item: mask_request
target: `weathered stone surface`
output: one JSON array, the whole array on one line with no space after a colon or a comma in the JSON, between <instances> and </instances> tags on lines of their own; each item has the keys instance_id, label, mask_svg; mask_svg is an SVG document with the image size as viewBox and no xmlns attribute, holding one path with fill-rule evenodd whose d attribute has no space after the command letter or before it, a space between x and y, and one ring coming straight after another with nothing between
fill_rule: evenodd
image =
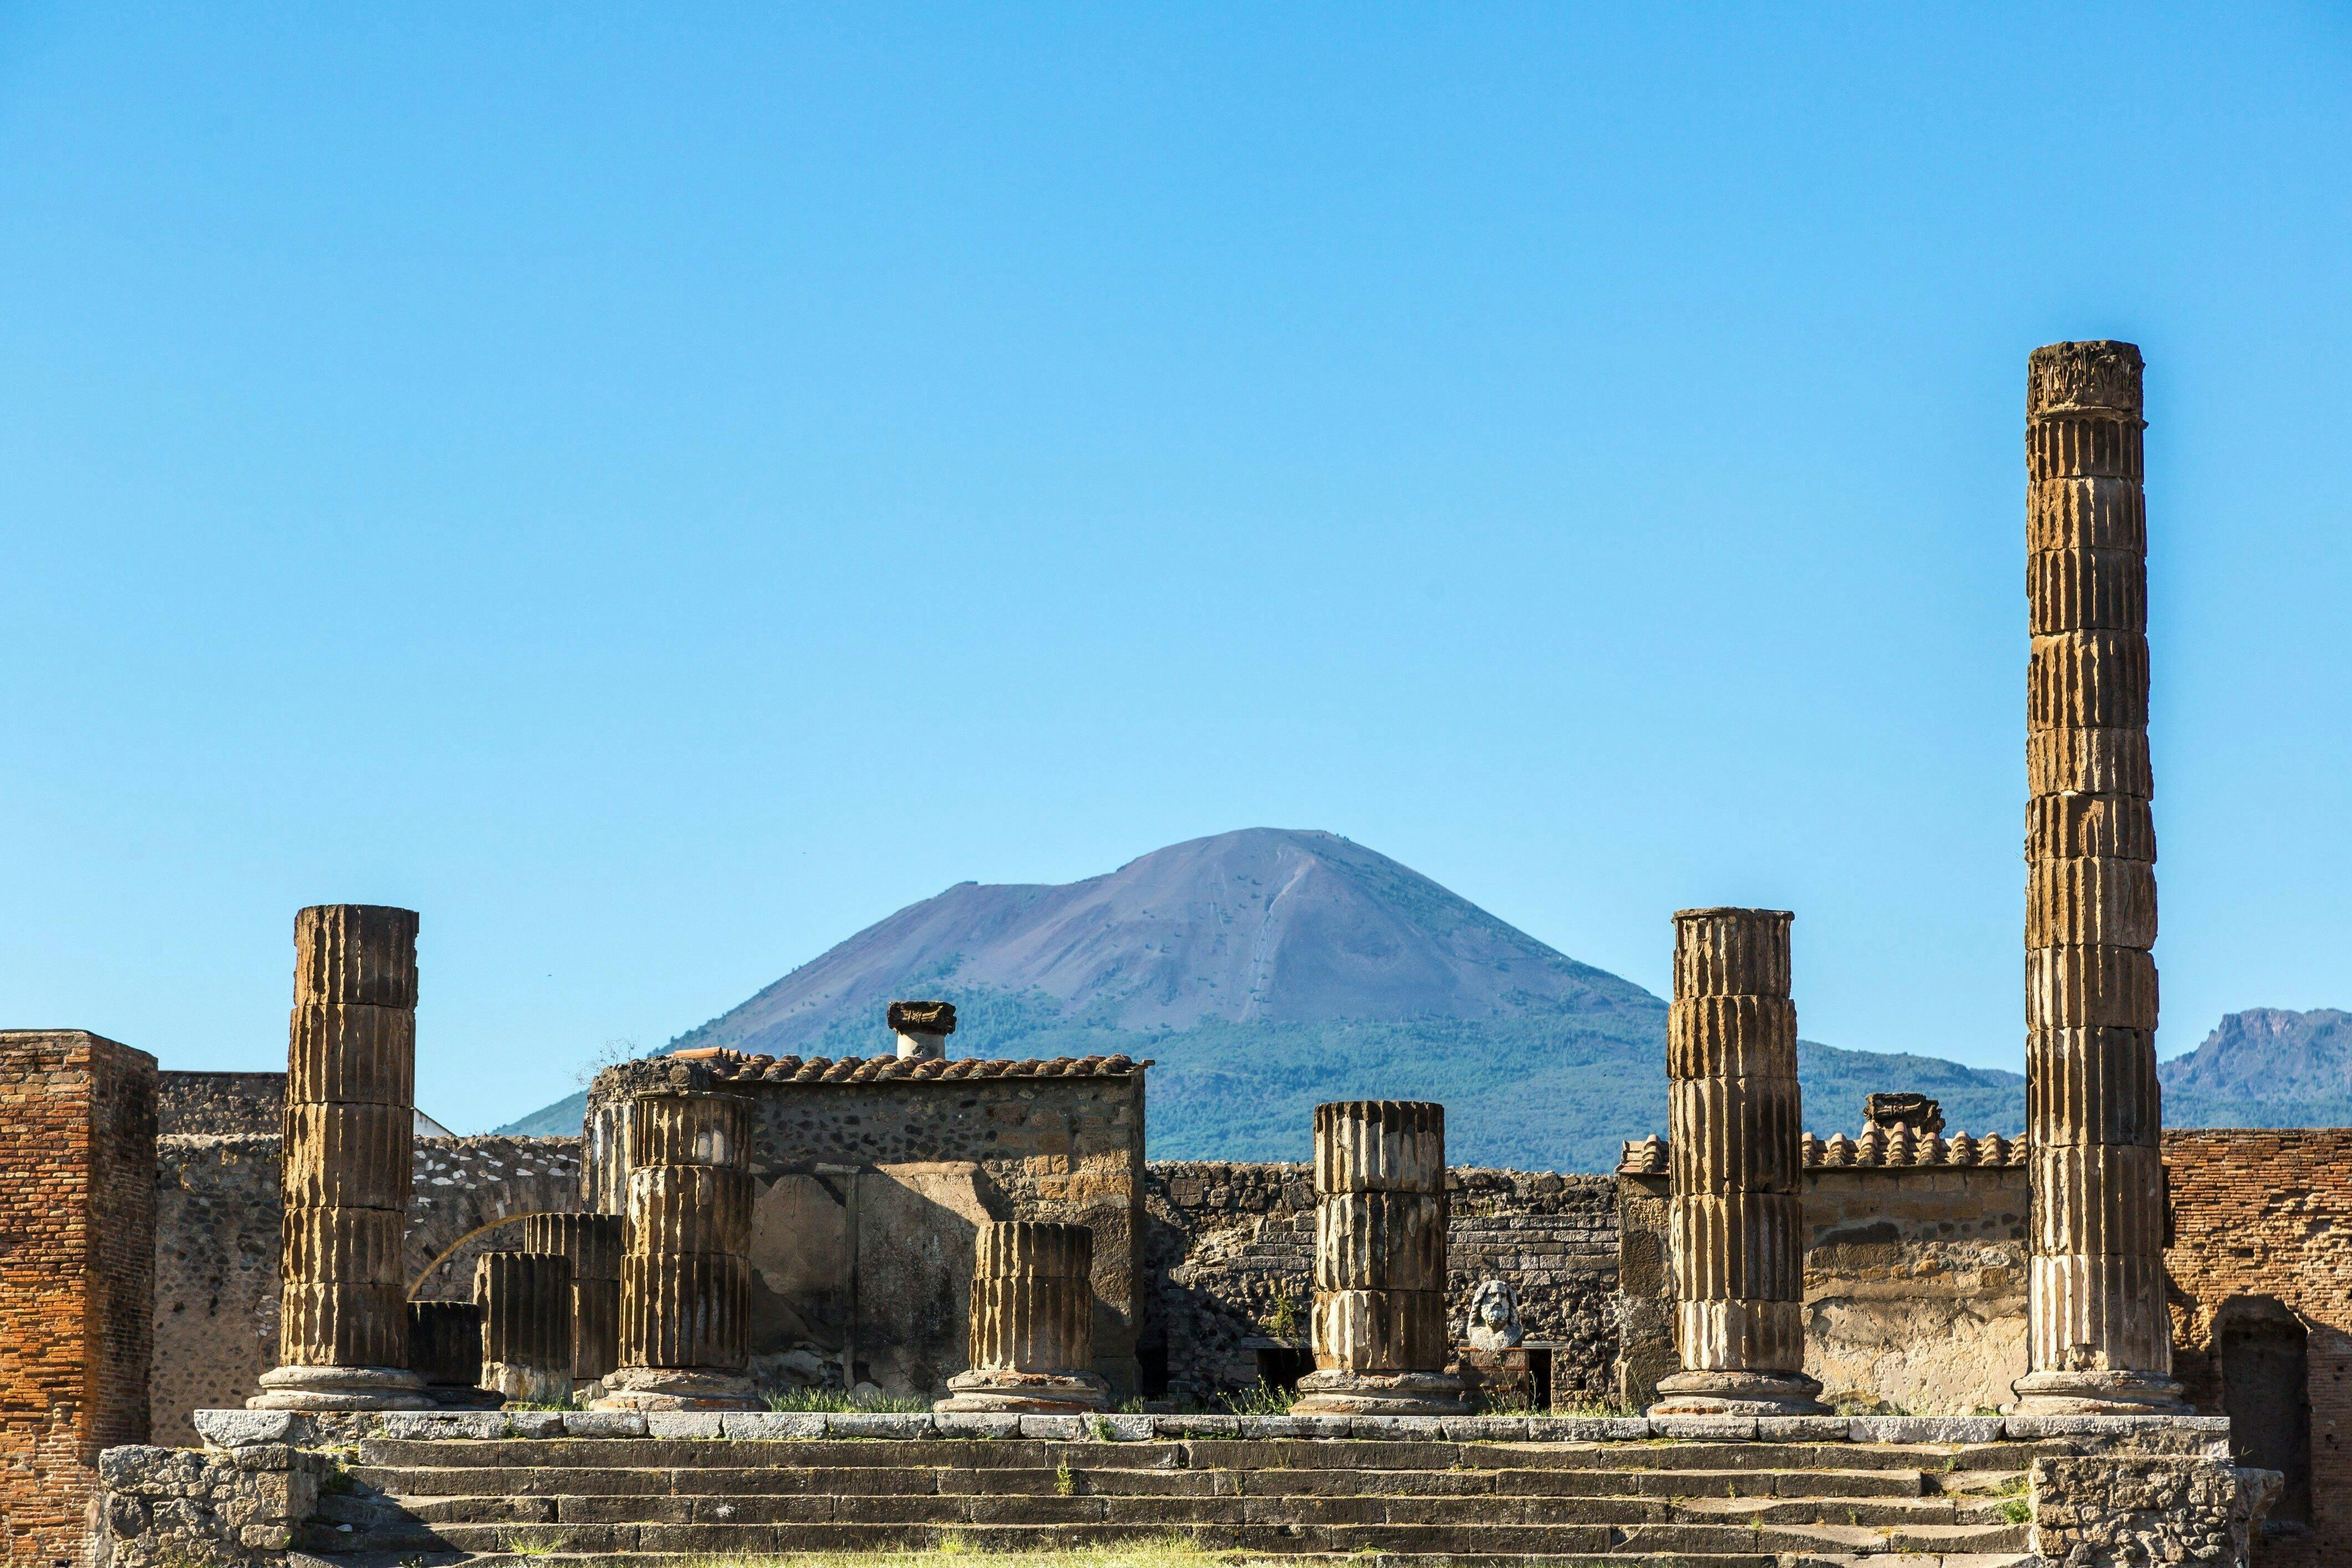
<instances>
[{"instance_id":1,"label":"weathered stone surface","mask_svg":"<svg viewBox=\"0 0 2352 1568\"><path fill-rule=\"evenodd\" d=\"M1677 911L1669 1044L1670 1194L1668 1218L1681 1371L1659 1380L1653 1416L1747 1416L1814 1414L1818 1386L1802 1373L1802 1117L1795 1068L1796 1011L1790 999L1790 912L1718 908Z\"/></svg>"},{"instance_id":2,"label":"weathered stone surface","mask_svg":"<svg viewBox=\"0 0 2352 1568\"><path fill-rule=\"evenodd\" d=\"M734 1171L749 1170L751 1101L741 1096L719 1093L647 1095L636 1101L627 1127L628 1156L631 1171L651 1166L701 1166Z\"/></svg>"},{"instance_id":3,"label":"weathered stone surface","mask_svg":"<svg viewBox=\"0 0 2352 1568\"><path fill-rule=\"evenodd\" d=\"M2147 602L2144 554L2137 549L2068 549L2032 551L2028 557L2028 592L2030 628L2035 637L2093 630L2145 631Z\"/></svg>"},{"instance_id":4,"label":"weathered stone surface","mask_svg":"<svg viewBox=\"0 0 2352 1568\"><path fill-rule=\"evenodd\" d=\"M411 1142L415 1116L411 1108L379 1104L299 1104L288 1105L284 1189L289 1209L299 1207L378 1208L398 1214L405 1209L411 1194Z\"/></svg>"},{"instance_id":5,"label":"weathered stone surface","mask_svg":"<svg viewBox=\"0 0 2352 1568\"><path fill-rule=\"evenodd\" d=\"M2025 958L2028 1031L2115 1027L2152 1032L2158 1026L2159 988L2154 959L2147 951L2100 945L2077 944L2029 948Z\"/></svg>"},{"instance_id":6,"label":"weathered stone surface","mask_svg":"<svg viewBox=\"0 0 2352 1568\"><path fill-rule=\"evenodd\" d=\"M749 1171L690 1165L641 1166L632 1171L628 1185L627 1228L635 1250L640 1254L737 1254L746 1250L751 1231L754 1185Z\"/></svg>"},{"instance_id":7,"label":"weathered stone surface","mask_svg":"<svg viewBox=\"0 0 2352 1568\"><path fill-rule=\"evenodd\" d=\"M2127 728L2035 728L2029 731L2026 746L2029 789L2037 795L2075 792L2111 794L2149 798L2153 793L2152 773L2145 726Z\"/></svg>"},{"instance_id":8,"label":"weathered stone surface","mask_svg":"<svg viewBox=\"0 0 2352 1568\"><path fill-rule=\"evenodd\" d=\"M2148 710L2149 668L2147 638L2138 632L2087 631L2033 637L2029 658L2028 725L2039 729L2146 728Z\"/></svg>"},{"instance_id":9,"label":"weathered stone surface","mask_svg":"<svg viewBox=\"0 0 2352 1568\"><path fill-rule=\"evenodd\" d=\"M524 1252L564 1255L572 1268L573 1362L571 1374L575 1383L595 1382L619 1364L621 1292L620 1278L625 1242L625 1217L614 1214L550 1214L527 1215L522 1226Z\"/></svg>"},{"instance_id":10,"label":"weathered stone surface","mask_svg":"<svg viewBox=\"0 0 2352 1568\"><path fill-rule=\"evenodd\" d=\"M2141 484L2126 479L2081 478L2033 481L2029 484L2027 547L2030 553L2071 550L2112 549L2144 553L2147 547L2145 498Z\"/></svg>"},{"instance_id":11,"label":"weathered stone surface","mask_svg":"<svg viewBox=\"0 0 2352 1568\"><path fill-rule=\"evenodd\" d=\"M2120 1028L2028 1030L2028 1139L2035 1147L2047 1149L2075 1145L2129 1145L2153 1149L2160 1139L2159 1100L2152 1031Z\"/></svg>"},{"instance_id":12,"label":"weathered stone surface","mask_svg":"<svg viewBox=\"0 0 2352 1568\"><path fill-rule=\"evenodd\" d=\"M284 1091L286 1103L381 1104L408 1108L414 1104L415 1013L411 1007L377 1006L312 1000L297 1003L290 1015L289 1062Z\"/></svg>"},{"instance_id":13,"label":"weathered stone surface","mask_svg":"<svg viewBox=\"0 0 2352 1568\"><path fill-rule=\"evenodd\" d=\"M387 907L344 904L310 907L298 911L295 922L296 963L295 992L297 1005L309 1001L414 1010L417 1001L416 940L420 917L413 910Z\"/></svg>"},{"instance_id":14,"label":"weathered stone surface","mask_svg":"<svg viewBox=\"0 0 2352 1568\"><path fill-rule=\"evenodd\" d=\"M2029 861L2095 857L2152 862L2158 858L2152 808L2144 796L2071 793L2031 796L2028 802L2025 853Z\"/></svg>"},{"instance_id":15,"label":"weathered stone surface","mask_svg":"<svg viewBox=\"0 0 2352 1568\"><path fill-rule=\"evenodd\" d=\"M314 1283L402 1284L404 1215L396 1210L323 1208L290 1208L285 1215L282 1232L282 1265L288 1277Z\"/></svg>"},{"instance_id":16,"label":"weathered stone surface","mask_svg":"<svg viewBox=\"0 0 2352 1568\"><path fill-rule=\"evenodd\" d=\"M740 1370L747 1356L748 1265L743 1258L709 1254L632 1254L625 1258L622 1285L621 1366Z\"/></svg>"},{"instance_id":17,"label":"weathered stone surface","mask_svg":"<svg viewBox=\"0 0 2352 1568\"><path fill-rule=\"evenodd\" d=\"M2155 945L2158 921L2154 866L2148 862L2107 858L2042 858L2030 863L2027 888L2027 939L2032 947L2104 946L2147 951Z\"/></svg>"},{"instance_id":18,"label":"weathered stone surface","mask_svg":"<svg viewBox=\"0 0 2352 1568\"><path fill-rule=\"evenodd\" d=\"M282 1366L310 1368L404 1368L407 1358L407 1325L404 1291L399 1284L331 1282L314 1284L289 1279L281 1291L280 1322Z\"/></svg>"},{"instance_id":19,"label":"weathered stone surface","mask_svg":"<svg viewBox=\"0 0 2352 1568\"><path fill-rule=\"evenodd\" d=\"M193 1412L192 1423L206 1445L226 1449L264 1444L301 1444L311 1440L310 1418L299 1412L237 1409L205 1409Z\"/></svg>"},{"instance_id":20,"label":"weathered stone surface","mask_svg":"<svg viewBox=\"0 0 2352 1568\"><path fill-rule=\"evenodd\" d=\"M1441 1195L1415 1193L1367 1192L1333 1194L1318 1205L1315 1285L1318 1290L1398 1289L1444 1292L1446 1282L1446 1202Z\"/></svg>"},{"instance_id":21,"label":"weathered stone surface","mask_svg":"<svg viewBox=\"0 0 2352 1568\"><path fill-rule=\"evenodd\" d=\"M520 1402L551 1403L566 1400L572 1392L573 1352L572 1282L570 1258L557 1254L492 1253L478 1259L474 1298L482 1310L482 1385Z\"/></svg>"},{"instance_id":22,"label":"weathered stone surface","mask_svg":"<svg viewBox=\"0 0 2352 1568\"><path fill-rule=\"evenodd\" d=\"M974 1276L979 1279L1043 1279L1086 1280L1091 1278L1093 1264L1093 1238L1091 1230L1081 1225L1015 1221L992 1223L980 1228L974 1237Z\"/></svg>"},{"instance_id":23,"label":"weathered stone surface","mask_svg":"<svg viewBox=\"0 0 2352 1568\"><path fill-rule=\"evenodd\" d=\"M1375 1191L1443 1194L1444 1180L1444 1107L1434 1103L1390 1101L1346 1101L1319 1104L1315 1110L1316 1184L1318 1194Z\"/></svg>"},{"instance_id":24,"label":"weathered stone surface","mask_svg":"<svg viewBox=\"0 0 2352 1568\"><path fill-rule=\"evenodd\" d=\"M2195 1563L2219 1568L2247 1568L2252 1538L2282 1480L2277 1471L2236 1468L2224 1459L2113 1454L2095 1457L2035 1458L2031 1468L2032 1549L2042 1562L2068 1568L2122 1568L2154 1563Z\"/></svg>"},{"instance_id":25,"label":"weathered stone surface","mask_svg":"<svg viewBox=\"0 0 2352 1568\"><path fill-rule=\"evenodd\" d=\"M200 1450L137 1447L110 1447L100 1458L100 1489L90 1508L89 1560L107 1568L177 1568L191 1563L237 1565L282 1563L299 1528L318 1508L322 1487L336 1471L335 1459L327 1453L278 1443Z\"/></svg>"},{"instance_id":26,"label":"weathered stone surface","mask_svg":"<svg viewBox=\"0 0 2352 1568\"><path fill-rule=\"evenodd\" d=\"M1049 1414L1101 1409L1108 1404L1108 1384L1090 1370L1093 1358L1092 1243L1085 1226L1037 1222L995 1222L981 1226L975 1237L975 1273L970 1288L969 1370L948 1379L950 1394L935 1407L947 1412L1028 1411Z\"/></svg>"}]
</instances>

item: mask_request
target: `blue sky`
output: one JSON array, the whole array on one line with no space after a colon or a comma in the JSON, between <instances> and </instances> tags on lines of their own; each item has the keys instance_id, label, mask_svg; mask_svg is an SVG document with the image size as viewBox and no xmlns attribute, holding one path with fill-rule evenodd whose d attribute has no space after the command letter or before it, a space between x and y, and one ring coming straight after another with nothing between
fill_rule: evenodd
<instances>
[{"instance_id":1,"label":"blue sky","mask_svg":"<svg viewBox=\"0 0 2352 1568\"><path fill-rule=\"evenodd\" d=\"M456 1128L487 1128L554 1097L604 1041L658 1045L882 915L961 879L1065 881L1179 839L1252 825L1327 827L1396 857L1568 952L1664 990L1673 908L1740 902L1794 908L1801 1024L1824 1042L2021 1064L2023 359L2038 342L2124 336L2147 352L2166 1055L2237 1007L2352 1005L2352 24L2340 7L235 7L0 10L0 1021L97 1028L187 1068L281 1066L295 907L356 900L423 910L420 1102Z\"/></svg>"}]
</instances>

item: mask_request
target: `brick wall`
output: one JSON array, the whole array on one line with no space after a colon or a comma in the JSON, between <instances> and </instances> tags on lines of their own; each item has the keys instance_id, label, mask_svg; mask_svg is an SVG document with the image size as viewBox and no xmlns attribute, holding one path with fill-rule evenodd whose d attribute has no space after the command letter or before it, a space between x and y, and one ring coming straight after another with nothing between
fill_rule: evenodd
<instances>
[{"instance_id":1,"label":"brick wall","mask_svg":"<svg viewBox=\"0 0 2352 1568\"><path fill-rule=\"evenodd\" d=\"M1148 1166L1145 1343L1155 1363L1164 1355L1171 1396L1204 1402L1256 1383L1259 1350L1281 1343L1273 1333L1286 1300L1295 1325L1289 1342L1307 1346L1315 1226L1311 1167L1305 1164L1156 1161ZM1483 1279L1500 1279L1517 1287L1529 1339L1555 1342L1554 1394L1566 1402L1604 1396L1616 1345L1609 1308L1617 1289L1618 1242L1613 1183L1606 1177L1458 1168L1449 1173L1449 1297L1454 1335L1466 1335L1469 1295Z\"/></svg>"},{"instance_id":2,"label":"brick wall","mask_svg":"<svg viewBox=\"0 0 2352 1568\"><path fill-rule=\"evenodd\" d=\"M86 1512L102 1448L146 1441L152 1267L155 1061L145 1054L81 1031L0 1031L0 1544L10 1565L83 1562Z\"/></svg>"},{"instance_id":3,"label":"brick wall","mask_svg":"<svg viewBox=\"0 0 2352 1568\"><path fill-rule=\"evenodd\" d=\"M2170 1191L2173 1238L2166 1253L2175 1337L2175 1373L2202 1413L2229 1414L2214 1331L2225 1313L2274 1301L2290 1312L2305 1335L2309 1427L2308 1532L2295 1531L2291 1500L2284 1497L2257 1553L2263 1563L2281 1565L2352 1563L2352 1128L2284 1131L2185 1130L2167 1131L2163 1145ZM2262 1435L2241 1432L2232 1436L2241 1443Z\"/></svg>"}]
</instances>

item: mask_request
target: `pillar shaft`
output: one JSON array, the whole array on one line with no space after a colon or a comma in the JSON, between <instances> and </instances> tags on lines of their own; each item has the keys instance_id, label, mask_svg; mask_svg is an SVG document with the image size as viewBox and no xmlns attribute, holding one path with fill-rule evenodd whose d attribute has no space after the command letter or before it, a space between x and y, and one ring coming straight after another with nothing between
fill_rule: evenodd
<instances>
[{"instance_id":1,"label":"pillar shaft","mask_svg":"<svg viewBox=\"0 0 2352 1568\"><path fill-rule=\"evenodd\" d=\"M409 1302L409 1365L431 1390L472 1390L478 1386L482 1362L482 1312L478 1303L438 1300L413 1300Z\"/></svg>"},{"instance_id":2,"label":"pillar shaft","mask_svg":"<svg viewBox=\"0 0 2352 1568\"><path fill-rule=\"evenodd\" d=\"M1426 1102L1361 1101L1318 1104L1315 1113L1315 1163L1318 1206L1311 1332L1317 1370L1301 1381L1297 1410L1307 1413L1442 1413L1460 1409L1461 1383L1444 1372L1452 1358L1447 1326L1446 1207L1444 1106Z\"/></svg>"},{"instance_id":3,"label":"pillar shaft","mask_svg":"<svg viewBox=\"0 0 2352 1568\"><path fill-rule=\"evenodd\" d=\"M607 1391L599 1406L631 1408L742 1408L752 1404L753 1387L743 1373L748 1362L749 1252L753 1183L750 1168L751 1106L742 1096L700 1090L646 1094L634 1101L625 1125L629 1172L619 1286L619 1364L604 1379Z\"/></svg>"},{"instance_id":4,"label":"pillar shaft","mask_svg":"<svg viewBox=\"0 0 2352 1568\"><path fill-rule=\"evenodd\" d=\"M625 1243L625 1215L594 1214L536 1214L524 1217L523 1246L525 1252L560 1254L570 1259L572 1272L573 1380L582 1383L598 1381L619 1365L620 1280Z\"/></svg>"},{"instance_id":5,"label":"pillar shaft","mask_svg":"<svg viewBox=\"0 0 2352 1568\"><path fill-rule=\"evenodd\" d=\"M414 911L376 906L336 905L303 909L295 921L296 964L283 1130L280 1361L252 1404L268 1407L358 1408L421 1405L422 1382L408 1370L410 1336L402 1245L411 1181L418 917Z\"/></svg>"},{"instance_id":6,"label":"pillar shaft","mask_svg":"<svg viewBox=\"0 0 2352 1568\"><path fill-rule=\"evenodd\" d=\"M1808 1413L1819 1385L1803 1375L1801 1105L1796 1073L1797 1020L1791 993L1788 911L1708 908L1677 912L1668 1037L1670 1243L1675 1287L1681 1373L1660 1382L1659 1413Z\"/></svg>"},{"instance_id":7,"label":"pillar shaft","mask_svg":"<svg viewBox=\"0 0 2352 1568\"><path fill-rule=\"evenodd\" d=\"M475 1300L481 1311L481 1385L516 1400L541 1403L563 1401L572 1394L573 1351L572 1276L570 1259L557 1253L487 1253L476 1260Z\"/></svg>"},{"instance_id":8,"label":"pillar shaft","mask_svg":"<svg viewBox=\"0 0 2352 1568\"><path fill-rule=\"evenodd\" d=\"M2094 341L2038 348L2029 359L2027 576L2029 611L2026 1024L2032 1209L2028 1375L2015 1385L2022 1408L2047 1413L2178 1409L2162 1268L2164 1190L2154 1035L2157 1020L2155 843L2147 731L2148 698L2141 355L2132 344Z\"/></svg>"},{"instance_id":9,"label":"pillar shaft","mask_svg":"<svg viewBox=\"0 0 2352 1568\"><path fill-rule=\"evenodd\" d=\"M948 1379L949 1396L934 1405L943 1411L1080 1412L1105 1408L1108 1398L1108 1383L1091 1371L1093 1339L1092 1231L1085 1226L1040 1222L997 1222L982 1225L976 1232L969 1319L969 1370Z\"/></svg>"}]
</instances>

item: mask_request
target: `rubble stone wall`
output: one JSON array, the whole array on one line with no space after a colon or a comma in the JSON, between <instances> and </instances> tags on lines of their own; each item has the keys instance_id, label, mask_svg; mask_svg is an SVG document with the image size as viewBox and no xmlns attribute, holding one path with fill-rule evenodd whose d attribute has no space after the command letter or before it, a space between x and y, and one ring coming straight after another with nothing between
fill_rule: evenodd
<instances>
[{"instance_id":1,"label":"rubble stone wall","mask_svg":"<svg viewBox=\"0 0 2352 1568\"><path fill-rule=\"evenodd\" d=\"M2225 1459L2113 1453L2088 1457L2036 1458L2031 1467L2032 1551L2049 1568L2146 1568L2157 1564L2198 1564L2211 1568L2247 1568L2261 1517L2279 1486L2276 1472L2236 1467Z\"/></svg>"},{"instance_id":2,"label":"rubble stone wall","mask_svg":"<svg viewBox=\"0 0 2352 1568\"><path fill-rule=\"evenodd\" d=\"M278 1136L281 1133L286 1095L285 1072L199 1071L174 1070L159 1073L157 1105L159 1133L165 1136L189 1134Z\"/></svg>"},{"instance_id":3,"label":"rubble stone wall","mask_svg":"<svg viewBox=\"0 0 2352 1568\"><path fill-rule=\"evenodd\" d=\"M1805 1372L1823 1383L1823 1400L1850 1410L1965 1415L2007 1404L2011 1382L2026 1370L2026 1262L2030 1192L2026 1168L1978 1166L1810 1169L1803 1184ZM1664 1175L1624 1175L1621 1188L1624 1296L1617 1305L1625 1351L1619 1395L1638 1406L1653 1398L1656 1377L1675 1369Z\"/></svg>"},{"instance_id":4,"label":"rubble stone wall","mask_svg":"<svg viewBox=\"0 0 2352 1568\"><path fill-rule=\"evenodd\" d=\"M145 1393L150 1428L141 1438L163 1444L194 1444L192 1410L239 1406L278 1357L281 1142L269 1136L184 1134L155 1139L152 1327L155 1365ZM576 1212L581 1205L579 1139L483 1138L416 1140L404 1251L412 1294L434 1299L469 1300L473 1258L482 1251L520 1249L521 1215L533 1212Z\"/></svg>"},{"instance_id":5,"label":"rubble stone wall","mask_svg":"<svg viewBox=\"0 0 2352 1568\"><path fill-rule=\"evenodd\" d=\"M1311 1166L1301 1164L1156 1161L1148 1167L1145 1337L1154 1361L1164 1352L1171 1396L1202 1401L1255 1385L1260 1374L1258 1351L1281 1345L1305 1348L1312 1290L1315 1205ZM1486 1279L1514 1284L1529 1340L1554 1343L1554 1399L1566 1403L1605 1399L1617 1343L1609 1309L1617 1290L1618 1241L1613 1181L1608 1177L1459 1168L1448 1172L1448 1332L1466 1335L1470 1293Z\"/></svg>"},{"instance_id":6,"label":"rubble stone wall","mask_svg":"<svg viewBox=\"0 0 2352 1568\"><path fill-rule=\"evenodd\" d=\"M283 1563L301 1525L315 1511L321 1488L338 1468L333 1455L277 1443L230 1448L121 1447L106 1452L100 1465L102 1490L90 1525L90 1568L249 1568Z\"/></svg>"},{"instance_id":7,"label":"rubble stone wall","mask_svg":"<svg viewBox=\"0 0 2352 1568\"><path fill-rule=\"evenodd\" d=\"M0 1559L13 1565L84 1561L85 1517L101 1449L147 1440L151 1305L153 1279L154 1058L83 1031L0 1031Z\"/></svg>"}]
</instances>

